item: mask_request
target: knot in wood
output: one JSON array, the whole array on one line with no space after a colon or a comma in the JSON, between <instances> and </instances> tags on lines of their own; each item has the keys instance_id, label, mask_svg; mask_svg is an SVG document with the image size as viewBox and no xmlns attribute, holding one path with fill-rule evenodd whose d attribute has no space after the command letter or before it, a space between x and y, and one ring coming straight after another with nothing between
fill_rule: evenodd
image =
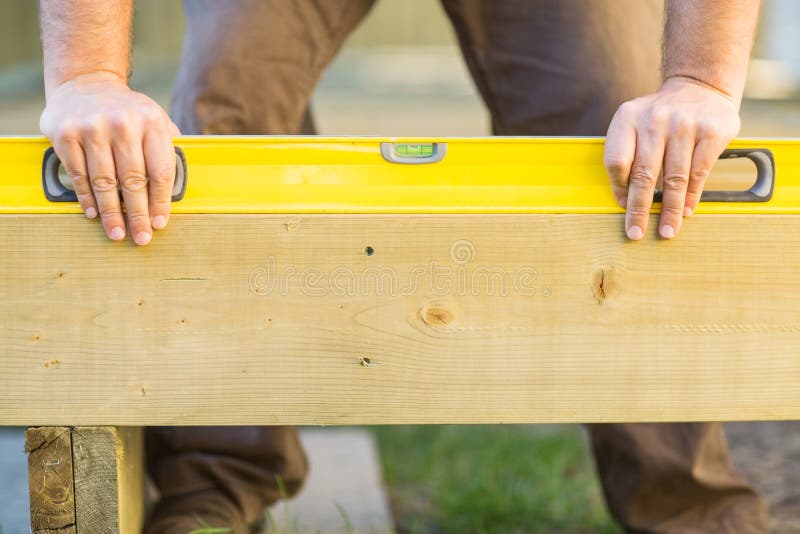
<instances>
[{"instance_id":1,"label":"knot in wood","mask_svg":"<svg viewBox=\"0 0 800 534\"><path fill-rule=\"evenodd\" d=\"M602 305L605 301L619 293L620 288L619 275L617 271L612 267L602 267L594 272L592 283L592 294L597 303Z\"/></svg>"},{"instance_id":2,"label":"knot in wood","mask_svg":"<svg viewBox=\"0 0 800 534\"><path fill-rule=\"evenodd\" d=\"M453 311L440 304L425 305L420 311L420 317L423 322L429 326L436 328L446 327L448 325L452 323L455 318Z\"/></svg>"}]
</instances>

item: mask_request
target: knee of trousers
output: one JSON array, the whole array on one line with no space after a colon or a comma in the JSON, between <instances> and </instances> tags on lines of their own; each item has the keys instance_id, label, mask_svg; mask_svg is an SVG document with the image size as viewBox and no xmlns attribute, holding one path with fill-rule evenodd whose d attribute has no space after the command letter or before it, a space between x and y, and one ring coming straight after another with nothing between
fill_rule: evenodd
<instances>
[{"instance_id":1,"label":"knee of trousers","mask_svg":"<svg viewBox=\"0 0 800 534\"><path fill-rule=\"evenodd\" d=\"M312 88L304 82L307 78L299 66L279 61L272 65L257 64L238 58L219 58L212 62L199 65L185 64L180 69L173 94L170 115L184 134L225 134L229 135L268 134L288 135L302 132L307 121L306 114Z\"/></svg>"},{"instance_id":2,"label":"knee of trousers","mask_svg":"<svg viewBox=\"0 0 800 534\"><path fill-rule=\"evenodd\" d=\"M622 103L654 91L658 85L657 69L652 72L641 73L637 75L610 71L591 73L579 72L555 75L532 81L523 78L503 83L489 102L492 113L494 133L500 135L595 136L604 136L614 114Z\"/></svg>"},{"instance_id":3,"label":"knee of trousers","mask_svg":"<svg viewBox=\"0 0 800 534\"><path fill-rule=\"evenodd\" d=\"M311 133L307 112L310 96L323 70L349 33L368 12L373 0L351 0L347 2L304 0L289 2L282 0L184 0L185 24L183 52L172 102L172 118L183 132L199 134L284 134Z\"/></svg>"},{"instance_id":4,"label":"knee of trousers","mask_svg":"<svg viewBox=\"0 0 800 534\"><path fill-rule=\"evenodd\" d=\"M306 30L287 4L255 0L227 0L223 2L186 1L185 6L185 28L182 55L171 102L171 116L184 134L295 134L302 128L309 99L320 68L315 59L314 36Z\"/></svg>"}]
</instances>

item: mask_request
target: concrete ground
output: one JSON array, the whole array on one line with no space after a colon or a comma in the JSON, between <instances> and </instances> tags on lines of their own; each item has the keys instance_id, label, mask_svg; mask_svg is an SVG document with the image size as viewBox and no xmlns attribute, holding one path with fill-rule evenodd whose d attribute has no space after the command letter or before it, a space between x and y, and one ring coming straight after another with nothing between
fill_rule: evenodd
<instances>
[{"instance_id":1,"label":"concrete ground","mask_svg":"<svg viewBox=\"0 0 800 534\"><path fill-rule=\"evenodd\" d=\"M383 484L379 457L374 438L364 429L329 429L308 428L301 431L300 437L310 461L309 478L300 493L293 500L280 503L269 511L274 524L267 533L328 533L332 534L357 532L372 533L387 533L393 530L388 498Z\"/></svg>"}]
</instances>

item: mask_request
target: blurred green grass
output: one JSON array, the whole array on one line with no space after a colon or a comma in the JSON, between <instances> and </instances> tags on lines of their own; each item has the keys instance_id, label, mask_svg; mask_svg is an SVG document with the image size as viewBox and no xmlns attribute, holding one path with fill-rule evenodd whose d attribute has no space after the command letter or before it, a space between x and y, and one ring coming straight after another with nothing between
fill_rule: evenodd
<instances>
[{"instance_id":1,"label":"blurred green grass","mask_svg":"<svg viewBox=\"0 0 800 534\"><path fill-rule=\"evenodd\" d=\"M588 451L579 427L514 425L510 426L481 426L446 425L442 426L398 426L374 428L399 534L466 533L616 533L620 532L606 510Z\"/></svg>"}]
</instances>

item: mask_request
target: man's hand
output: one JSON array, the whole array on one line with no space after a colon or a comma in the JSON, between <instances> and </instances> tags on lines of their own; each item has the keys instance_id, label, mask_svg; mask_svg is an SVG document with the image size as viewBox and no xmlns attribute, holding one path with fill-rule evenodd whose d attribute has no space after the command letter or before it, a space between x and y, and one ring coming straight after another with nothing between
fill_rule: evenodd
<instances>
[{"instance_id":1,"label":"man's hand","mask_svg":"<svg viewBox=\"0 0 800 534\"><path fill-rule=\"evenodd\" d=\"M153 230L165 227L168 220L176 165L172 137L180 133L161 107L145 95L132 91L126 82L130 67L131 24L133 7L132 0L40 0L45 88L47 105L40 119L40 129L50 140L71 179L82 209L89 219L100 215L106 235L113 240L124 239L126 232L119 195L122 191L129 230L135 242L141 246L150 242Z\"/></svg>"},{"instance_id":2,"label":"man's hand","mask_svg":"<svg viewBox=\"0 0 800 534\"><path fill-rule=\"evenodd\" d=\"M122 78L110 72L98 72L77 76L52 88L47 94L47 105L41 117L40 129L50 140L71 180L83 211L89 219L100 215L106 235L113 240L122 240L126 233L119 196L120 190L124 200L128 229L138 245L150 243L153 229L165 228L168 220L176 165L172 137L180 133L161 107L147 96L131 90Z\"/></svg>"},{"instance_id":3,"label":"man's hand","mask_svg":"<svg viewBox=\"0 0 800 534\"><path fill-rule=\"evenodd\" d=\"M693 79L677 76L666 80L658 92L623 104L616 113L608 130L604 160L616 200L626 211L625 228L629 239L640 240L646 233L656 184L663 168L663 199L658 233L664 238L670 239L677 235L684 215L689 216L697 206L706 180L712 167L729 142L737 135L740 127L737 104L732 97Z\"/></svg>"},{"instance_id":4,"label":"man's hand","mask_svg":"<svg viewBox=\"0 0 800 534\"><path fill-rule=\"evenodd\" d=\"M667 240L677 235L684 215L690 215L697 206L705 182L713 165L740 127L738 112L744 88L748 61L758 17L760 0L667 0L664 42L663 85L656 93L626 103L618 110L608 130L604 160L617 202L626 209L625 229L629 239L638 240L645 235L656 182L663 168L663 199L658 233Z\"/></svg>"}]
</instances>

